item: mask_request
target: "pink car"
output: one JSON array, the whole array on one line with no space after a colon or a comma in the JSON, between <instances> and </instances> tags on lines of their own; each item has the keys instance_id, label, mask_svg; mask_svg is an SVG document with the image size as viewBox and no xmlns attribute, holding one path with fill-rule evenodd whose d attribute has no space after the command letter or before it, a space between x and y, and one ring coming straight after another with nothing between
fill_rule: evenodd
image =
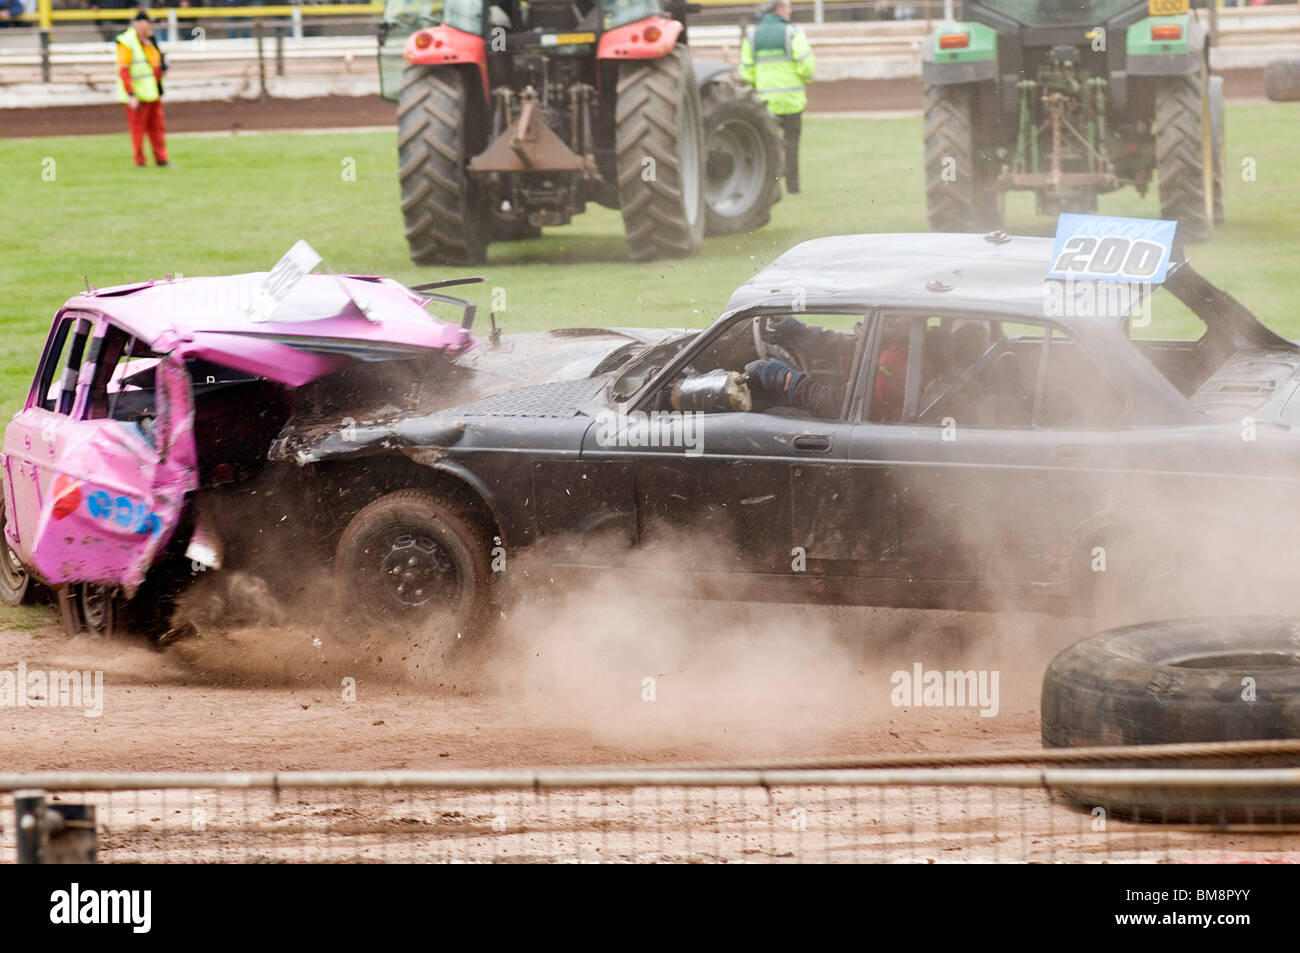
<instances>
[{"instance_id":1,"label":"pink car","mask_svg":"<svg viewBox=\"0 0 1300 953\"><path fill-rule=\"evenodd\" d=\"M5 430L3 449L3 546L0 550L0 601L13 605L23 600L31 577L56 591L66 626L100 632L114 626L113 609L135 594L171 546L196 569L219 563L219 545L189 499L197 489L235 483L263 469L268 449L309 383L346 378L349 369L380 363L428 368L430 360L443 363L472 349L472 305L439 295L426 296L387 278L305 273L287 257L274 271L226 277L167 280L90 291L69 299L56 315L25 405ZM424 310L432 297L465 307L463 325L442 321Z\"/></svg>"}]
</instances>

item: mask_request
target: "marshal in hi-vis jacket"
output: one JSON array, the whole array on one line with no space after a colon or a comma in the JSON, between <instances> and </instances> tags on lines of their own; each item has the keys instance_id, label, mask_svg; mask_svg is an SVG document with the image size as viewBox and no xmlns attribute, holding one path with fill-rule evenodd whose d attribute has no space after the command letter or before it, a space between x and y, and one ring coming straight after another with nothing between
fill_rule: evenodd
<instances>
[{"instance_id":1,"label":"marshal in hi-vis jacket","mask_svg":"<svg viewBox=\"0 0 1300 953\"><path fill-rule=\"evenodd\" d=\"M755 89L758 96L765 101L773 115L783 115L802 112L808 104L804 86L813 80L815 59L809 41L802 30L773 12L764 15L759 23L746 29L740 52L740 75Z\"/></svg>"}]
</instances>

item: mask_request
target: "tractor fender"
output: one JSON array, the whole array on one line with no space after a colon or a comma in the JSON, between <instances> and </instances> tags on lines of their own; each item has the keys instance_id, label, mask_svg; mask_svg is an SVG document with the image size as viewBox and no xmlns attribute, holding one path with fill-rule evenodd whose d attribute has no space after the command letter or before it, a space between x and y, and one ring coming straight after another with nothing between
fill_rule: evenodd
<instances>
[{"instance_id":1,"label":"tractor fender","mask_svg":"<svg viewBox=\"0 0 1300 953\"><path fill-rule=\"evenodd\" d=\"M415 65L445 65L472 64L478 68L485 95L490 102L490 91L487 68L486 45L482 38L446 25L437 25L418 30L407 37L403 54L406 61Z\"/></svg>"},{"instance_id":2,"label":"tractor fender","mask_svg":"<svg viewBox=\"0 0 1300 953\"><path fill-rule=\"evenodd\" d=\"M998 31L981 23L945 21L936 25L934 30L922 43L922 75L924 83L931 86L951 85L996 80L998 70ZM964 38L961 46L944 47L945 37Z\"/></svg>"},{"instance_id":3,"label":"tractor fender","mask_svg":"<svg viewBox=\"0 0 1300 953\"><path fill-rule=\"evenodd\" d=\"M597 60L642 59L653 59L662 57L671 52L683 30L683 24L677 20L653 16L606 31L600 38L597 51ZM657 31L651 34L654 38L648 41L644 38L647 31Z\"/></svg>"},{"instance_id":4,"label":"tractor fender","mask_svg":"<svg viewBox=\"0 0 1300 953\"><path fill-rule=\"evenodd\" d=\"M1208 35L1204 26L1189 14L1168 16L1147 17L1129 26L1126 35L1126 72L1131 76L1187 75L1197 72L1205 61ZM1181 36L1177 39L1157 39L1153 30L1160 28L1181 28Z\"/></svg>"},{"instance_id":5,"label":"tractor fender","mask_svg":"<svg viewBox=\"0 0 1300 953\"><path fill-rule=\"evenodd\" d=\"M692 63L697 87L702 89L713 79L721 74L735 72L736 67L723 61L707 60L697 60L693 59Z\"/></svg>"}]
</instances>

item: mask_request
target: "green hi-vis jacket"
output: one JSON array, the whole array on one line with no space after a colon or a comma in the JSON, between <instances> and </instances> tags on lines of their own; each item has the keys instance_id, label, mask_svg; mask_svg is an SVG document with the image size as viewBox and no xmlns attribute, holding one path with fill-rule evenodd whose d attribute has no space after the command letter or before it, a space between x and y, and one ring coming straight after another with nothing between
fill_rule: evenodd
<instances>
[{"instance_id":1,"label":"green hi-vis jacket","mask_svg":"<svg viewBox=\"0 0 1300 953\"><path fill-rule=\"evenodd\" d=\"M813 79L815 59L809 42L803 31L775 13L764 14L758 25L746 28L740 51L740 73L776 116L802 112L808 103L804 87Z\"/></svg>"}]
</instances>

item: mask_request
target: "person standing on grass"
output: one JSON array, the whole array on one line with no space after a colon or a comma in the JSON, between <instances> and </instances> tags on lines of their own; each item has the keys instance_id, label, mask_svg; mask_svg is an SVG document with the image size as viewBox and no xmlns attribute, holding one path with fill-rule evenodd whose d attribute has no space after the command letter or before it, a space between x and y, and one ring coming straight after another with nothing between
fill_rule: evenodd
<instances>
[{"instance_id":1,"label":"person standing on grass","mask_svg":"<svg viewBox=\"0 0 1300 953\"><path fill-rule=\"evenodd\" d=\"M791 0L769 0L762 6L760 22L746 28L741 43L739 72L768 106L782 126L786 148L786 190L788 194L800 194L798 154L802 114L807 104L805 88L813 79L815 60L809 41L803 31L790 22Z\"/></svg>"},{"instance_id":2,"label":"person standing on grass","mask_svg":"<svg viewBox=\"0 0 1300 953\"><path fill-rule=\"evenodd\" d=\"M117 98L126 105L128 125L136 167L144 167L146 163L142 140L148 136L157 166L168 166L168 159L165 143L165 121L161 99L162 91L162 75L166 68L162 53L152 39L152 23L145 10L139 10L131 26L116 37L117 62L118 66Z\"/></svg>"}]
</instances>

